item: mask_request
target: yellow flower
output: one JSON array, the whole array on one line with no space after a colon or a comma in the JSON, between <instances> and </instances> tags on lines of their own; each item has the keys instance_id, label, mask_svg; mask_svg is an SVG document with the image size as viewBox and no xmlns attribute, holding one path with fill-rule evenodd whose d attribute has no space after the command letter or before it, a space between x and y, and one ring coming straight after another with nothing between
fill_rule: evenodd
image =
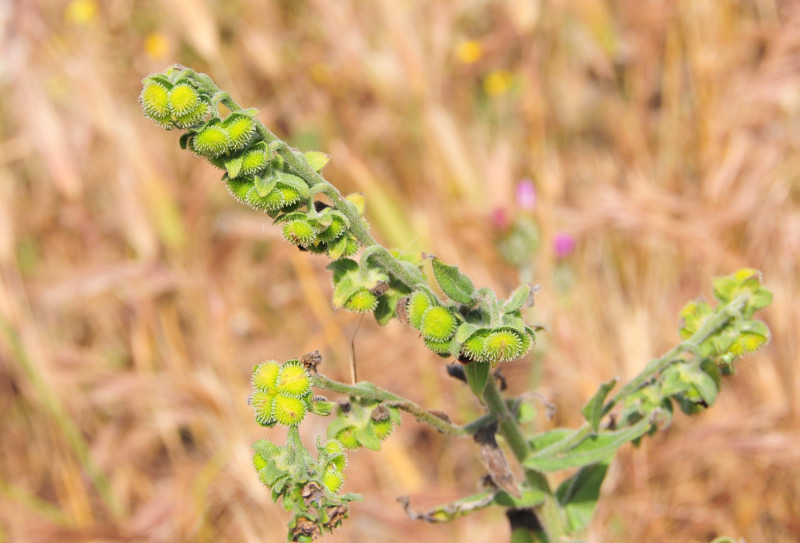
<instances>
[{"instance_id":1,"label":"yellow flower","mask_svg":"<svg viewBox=\"0 0 800 543\"><path fill-rule=\"evenodd\" d=\"M513 80L513 75L509 72L505 70L494 70L488 74L484 81L484 91L490 96L498 96L507 92L511 87Z\"/></svg>"},{"instance_id":2,"label":"yellow flower","mask_svg":"<svg viewBox=\"0 0 800 543\"><path fill-rule=\"evenodd\" d=\"M69 22L80 25L86 24L92 21L97 15L97 3L93 0L72 0L67 6L65 12L65 19Z\"/></svg>"},{"instance_id":3,"label":"yellow flower","mask_svg":"<svg viewBox=\"0 0 800 543\"><path fill-rule=\"evenodd\" d=\"M152 32L145 37L144 46L147 55L156 60L161 59L167 55L169 51L169 45L164 35L158 32Z\"/></svg>"},{"instance_id":4,"label":"yellow flower","mask_svg":"<svg viewBox=\"0 0 800 543\"><path fill-rule=\"evenodd\" d=\"M465 64L471 64L477 62L483 55L483 50L482 46L478 41L472 40L465 40L458 44L456 51L456 55L459 61Z\"/></svg>"}]
</instances>

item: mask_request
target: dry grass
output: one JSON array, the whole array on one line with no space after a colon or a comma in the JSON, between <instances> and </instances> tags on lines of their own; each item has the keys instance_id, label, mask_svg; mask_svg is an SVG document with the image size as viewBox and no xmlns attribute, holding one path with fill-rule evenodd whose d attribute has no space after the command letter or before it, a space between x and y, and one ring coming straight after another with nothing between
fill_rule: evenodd
<instances>
[{"instance_id":1,"label":"dry grass","mask_svg":"<svg viewBox=\"0 0 800 543\"><path fill-rule=\"evenodd\" d=\"M177 137L142 119L136 101L142 76L177 61L205 71L294 145L331 152L330 179L345 190L366 192L374 233L390 245L428 250L459 264L480 283L507 293L518 278L496 255L489 217L495 207L512 208L515 181L530 176L539 188L536 216L546 240L562 229L577 237L572 289L560 295L554 284L555 260L547 243L536 257L536 280L543 288L531 317L550 325L535 356L508 369L519 392L534 382L559 407L558 422L579 424L579 408L600 382L616 374L626 378L676 341L676 313L685 301L710 290L710 278L746 265L762 269L776 301L763 315L775 335L768 349L743 361L713 409L691 420L685 417L638 450L624 449L614 466L590 535L591 542L705 541L724 533L755 543L800 541L800 374L798 370L800 231L800 5L781 0L587 0L266 2L183 0L0 2L0 272L0 436L0 542L283 541L285 516L269 499L250 468L249 444L264 435L246 406L249 369L263 358L286 359L318 347L325 355L325 372L344 378L354 317L331 309L324 260L300 254L280 241L266 218L236 204L218 182L219 173L177 147ZM503 541L508 528L499 510L445 526L426 526L408 521L393 498L408 493L419 507L472 491L479 468L470 442L451 442L409 421L380 453L354 453L346 489L367 495L334 541ZM382 330L366 320L356 340L361 376L465 420L477 408L444 376L443 364L396 322ZM465 39L479 42L481 57L468 63L456 53ZM324 427L315 421L302 427L309 440Z\"/></svg>"}]
</instances>

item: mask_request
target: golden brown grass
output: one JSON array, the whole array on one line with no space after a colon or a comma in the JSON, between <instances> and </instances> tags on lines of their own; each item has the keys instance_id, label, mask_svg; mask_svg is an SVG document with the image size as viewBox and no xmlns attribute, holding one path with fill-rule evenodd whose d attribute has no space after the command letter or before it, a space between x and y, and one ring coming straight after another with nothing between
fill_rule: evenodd
<instances>
[{"instance_id":1,"label":"golden brown grass","mask_svg":"<svg viewBox=\"0 0 800 543\"><path fill-rule=\"evenodd\" d=\"M324 259L298 253L281 241L268 219L235 203L218 182L219 172L177 148L177 137L143 120L136 101L142 76L177 61L208 73L292 144L333 154L327 175L345 191L364 191L375 234L390 245L431 251L466 270L477 282L507 293L518 279L494 249L489 213L497 207L513 208L513 186L522 177L534 178L539 198L536 216L546 239L563 230L577 237L572 290L561 296L553 284L554 258L547 242L535 260L536 279L543 287L531 317L550 326L533 358L507 367L517 393L532 385L559 407L557 422L579 424L579 408L601 381L618 374L625 379L676 341L676 314L686 300L710 291L710 278L746 265L762 269L776 301L763 315L775 336L768 349L743 361L712 410L691 420L681 415L664 434L621 452L604 487L605 497L588 536L592 542L705 541L725 533L754 543L800 541L800 374L798 367L800 308L800 5L781 0L363 1L268 2L176 0L0 2L0 272L0 542L283 541L285 516L270 500L250 468L249 443L276 432L258 428L246 404L249 368L264 358L287 359L320 348L326 373L346 379L350 337L358 319L331 309ZM480 470L472 443L447 440L409 420L380 453L353 453L346 488L368 497L332 541L503 541L508 529L500 511L488 512L443 527L407 521L394 497L410 493L413 506L423 507L473 491ZM394 323L382 330L366 319L355 341L361 376L465 420L477 410L410 330ZM302 426L308 441L325 428L320 420Z\"/></svg>"}]
</instances>

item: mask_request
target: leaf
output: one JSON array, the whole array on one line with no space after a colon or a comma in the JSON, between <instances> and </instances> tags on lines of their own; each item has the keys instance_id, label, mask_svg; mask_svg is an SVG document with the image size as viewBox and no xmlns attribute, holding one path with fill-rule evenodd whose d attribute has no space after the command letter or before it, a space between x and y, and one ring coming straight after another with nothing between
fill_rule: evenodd
<instances>
[{"instance_id":1,"label":"leaf","mask_svg":"<svg viewBox=\"0 0 800 543\"><path fill-rule=\"evenodd\" d=\"M372 450L380 450L380 439L377 437L371 424L367 423L366 425L356 428L353 434L360 444L366 448Z\"/></svg>"},{"instance_id":2,"label":"leaf","mask_svg":"<svg viewBox=\"0 0 800 543\"><path fill-rule=\"evenodd\" d=\"M328 254L331 259L336 260L341 258L346 252L348 243L347 244L348 239L347 236L342 236L335 241L328 243Z\"/></svg>"},{"instance_id":3,"label":"leaf","mask_svg":"<svg viewBox=\"0 0 800 543\"><path fill-rule=\"evenodd\" d=\"M439 285L446 296L454 301L471 307L475 302L474 298L475 288L471 280L466 276L458 271L458 267L445 265L439 258L434 257L432 261L433 273Z\"/></svg>"},{"instance_id":4,"label":"leaf","mask_svg":"<svg viewBox=\"0 0 800 543\"><path fill-rule=\"evenodd\" d=\"M400 293L396 291L392 290L385 293L378 298L378 304L373 312L377 322L381 325L385 325L394 317L398 301L400 297Z\"/></svg>"},{"instance_id":5,"label":"leaf","mask_svg":"<svg viewBox=\"0 0 800 543\"><path fill-rule=\"evenodd\" d=\"M256 175L254 178L254 184L256 191L260 197L265 197L275 188L277 181L274 175L270 175L267 177Z\"/></svg>"},{"instance_id":6,"label":"leaf","mask_svg":"<svg viewBox=\"0 0 800 543\"><path fill-rule=\"evenodd\" d=\"M533 436L529 441L529 444L534 451L542 450L561 441L567 437L573 434L573 430L566 428L560 428L541 433Z\"/></svg>"},{"instance_id":7,"label":"leaf","mask_svg":"<svg viewBox=\"0 0 800 543\"><path fill-rule=\"evenodd\" d=\"M187 149L188 144L190 137L191 139L192 134L191 132L187 132L183 134L182 134L179 140L179 144L181 149L183 150Z\"/></svg>"},{"instance_id":8,"label":"leaf","mask_svg":"<svg viewBox=\"0 0 800 543\"><path fill-rule=\"evenodd\" d=\"M536 489L528 488L524 482L521 486L521 497L516 497L504 491L498 492L493 501L494 504L506 507L521 509L521 508L534 507L543 503L546 497L543 491Z\"/></svg>"},{"instance_id":9,"label":"leaf","mask_svg":"<svg viewBox=\"0 0 800 543\"><path fill-rule=\"evenodd\" d=\"M472 391L477 397L482 398L482 394L488 380L490 372L490 364L483 362L472 362L464 366L465 373L467 377L468 383Z\"/></svg>"},{"instance_id":10,"label":"leaf","mask_svg":"<svg viewBox=\"0 0 800 543\"><path fill-rule=\"evenodd\" d=\"M335 439L338 434L343 430L354 427L355 425L351 419L342 416L338 416L329 424L326 431L326 435L328 439Z\"/></svg>"},{"instance_id":11,"label":"leaf","mask_svg":"<svg viewBox=\"0 0 800 543\"><path fill-rule=\"evenodd\" d=\"M603 415L603 409L605 400L609 393L615 386L619 378L615 378L601 385L598 390L582 410L582 413L592 427L594 431L598 430L600 421Z\"/></svg>"},{"instance_id":12,"label":"leaf","mask_svg":"<svg viewBox=\"0 0 800 543\"><path fill-rule=\"evenodd\" d=\"M240 153L240 155L229 158L224 162L225 168L228 174L229 178L234 179L240 174L243 162L243 157ZM258 181L256 181L256 186L258 191ZM258 194L261 196L265 196L267 194Z\"/></svg>"},{"instance_id":13,"label":"leaf","mask_svg":"<svg viewBox=\"0 0 800 543\"><path fill-rule=\"evenodd\" d=\"M331 157L323 152L315 151L309 151L304 153L304 157L314 171L320 172L325 166L330 161Z\"/></svg>"},{"instance_id":14,"label":"leaf","mask_svg":"<svg viewBox=\"0 0 800 543\"><path fill-rule=\"evenodd\" d=\"M546 472L584 466L593 463L606 460L613 456L617 449L626 443L634 440L647 433L652 425L651 419L648 417L627 428L612 432L603 432L589 436L569 450L558 452L552 455L542 456L535 454L529 457L524 463L526 467Z\"/></svg>"},{"instance_id":15,"label":"leaf","mask_svg":"<svg viewBox=\"0 0 800 543\"><path fill-rule=\"evenodd\" d=\"M600 495L600 489L606 475L609 465L608 460L583 467L574 475L562 483L556 491L556 496L567 517L570 532L574 532L582 529L590 523Z\"/></svg>"},{"instance_id":16,"label":"leaf","mask_svg":"<svg viewBox=\"0 0 800 543\"><path fill-rule=\"evenodd\" d=\"M294 189L299 193L301 198L308 198L310 194L310 190L308 184L301 178L295 175L284 172L280 170L274 170L273 175L278 182Z\"/></svg>"},{"instance_id":17,"label":"leaf","mask_svg":"<svg viewBox=\"0 0 800 543\"><path fill-rule=\"evenodd\" d=\"M502 311L505 313L511 313L520 309L524 306L529 305L528 303L531 297L531 290L532 292L531 285L527 284L519 287L510 295L507 301L503 304Z\"/></svg>"},{"instance_id":18,"label":"leaf","mask_svg":"<svg viewBox=\"0 0 800 543\"><path fill-rule=\"evenodd\" d=\"M332 281L335 286L346 274L359 271L359 266L357 262L351 259L344 258L346 259L339 259L332 262L325 268L333 273Z\"/></svg>"}]
</instances>

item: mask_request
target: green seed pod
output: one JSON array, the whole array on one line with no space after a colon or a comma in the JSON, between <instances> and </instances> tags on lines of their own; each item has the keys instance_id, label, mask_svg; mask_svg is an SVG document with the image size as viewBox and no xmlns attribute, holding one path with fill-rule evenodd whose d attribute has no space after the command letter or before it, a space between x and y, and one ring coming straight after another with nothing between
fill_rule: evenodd
<instances>
[{"instance_id":1,"label":"green seed pod","mask_svg":"<svg viewBox=\"0 0 800 543\"><path fill-rule=\"evenodd\" d=\"M153 82L149 82L144 86L139 99L144 115L162 126L169 127L171 126L170 112L168 95L170 90L165 86L159 83Z\"/></svg>"},{"instance_id":2,"label":"green seed pod","mask_svg":"<svg viewBox=\"0 0 800 543\"><path fill-rule=\"evenodd\" d=\"M364 313L373 311L377 307L378 299L376 295L363 287L351 295L343 305L346 310L358 313Z\"/></svg>"},{"instance_id":3,"label":"green seed pod","mask_svg":"<svg viewBox=\"0 0 800 543\"><path fill-rule=\"evenodd\" d=\"M280 424L287 426L297 426L303 419L307 411L306 403L301 399L296 397L280 394L274 397L273 404L272 417Z\"/></svg>"},{"instance_id":4,"label":"green seed pod","mask_svg":"<svg viewBox=\"0 0 800 543\"><path fill-rule=\"evenodd\" d=\"M456 330L456 320L451 310L445 307L439 306L432 307L425 312L422 318L420 330L424 338L434 341L441 342L445 341L451 338Z\"/></svg>"},{"instance_id":5,"label":"green seed pod","mask_svg":"<svg viewBox=\"0 0 800 543\"><path fill-rule=\"evenodd\" d=\"M200 102L200 94L190 85L185 83L181 83L172 88L168 94L168 99L169 109L174 117L181 117L196 110Z\"/></svg>"},{"instance_id":6,"label":"green seed pod","mask_svg":"<svg viewBox=\"0 0 800 543\"><path fill-rule=\"evenodd\" d=\"M340 442L345 449L355 450L361 447L361 445L357 439L354 434L354 427L350 427L343 429L336 435L335 439Z\"/></svg>"},{"instance_id":7,"label":"green seed pod","mask_svg":"<svg viewBox=\"0 0 800 543\"><path fill-rule=\"evenodd\" d=\"M416 291L409 297L406 310L409 324L415 329L420 330L422 325L422 319L426 311L427 311L431 308L432 304L427 294L421 291Z\"/></svg>"},{"instance_id":8,"label":"green seed pod","mask_svg":"<svg viewBox=\"0 0 800 543\"><path fill-rule=\"evenodd\" d=\"M336 494L341 489L344 479L343 475L334 465L329 465L322 478L322 483L331 493Z\"/></svg>"},{"instance_id":9,"label":"green seed pod","mask_svg":"<svg viewBox=\"0 0 800 543\"><path fill-rule=\"evenodd\" d=\"M372 421L371 424L374 432L376 436L380 441L384 441L393 431L395 426L391 419L387 418L387 419L379 421Z\"/></svg>"},{"instance_id":10,"label":"green seed pod","mask_svg":"<svg viewBox=\"0 0 800 543\"><path fill-rule=\"evenodd\" d=\"M484 355L484 350L485 342L491 331L486 329L480 329L472 334L461 346L461 353L471 360L481 362L485 362L489 360Z\"/></svg>"},{"instance_id":11,"label":"green seed pod","mask_svg":"<svg viewBox=\"0 0 800 543\"><path fill-rule=\"evenodd\" d=\"M483 356L491 362L510 361L515 359L523 354L523 341L519 332L511 329L500 329L489 334L485 339Z\"/></svg>"},{"instance_id":12,"label":"green seed pod","mask_svg":"<svg viewBox=\"0 0 800 543\"><path fill-rule=\"evenodd\" d=\"M332 222L327 228L318 234L318 239L324 242L331 242L337 240L346 232L348 227L347 220L339 212L332 212L331 215Z\"/></svg>"},{"instance_id":13,"label":"green seed pod","mask_svg":"<svg viewBox=\"0 0 800 543\"><path fill-rule=\"evenodd\" d=\"M266 392L257 390L251 395L249 403L252 405L255 411L257 422L262 425L267 426L274 424L275 420L273 417L273 401L275 397L275 392Z\"/></svg>"},{"instance_id":14,"label":"green seed pod","mask_svg":"<svg viewBox=\"0 0 800 543\"><path fill-rule=\"evenodd\" d=\"M229 137L229 149L233 151L237 151L244 148L249 141L256 128L256 122L250 117L244 114L238 113L232 113L223 122L221 126L227 133Z\"/></svg>"},{"instance_id":15,"label":"green seed pod","mask_svg":"<svg viewBox=\"0 0 800 543\"><path fill-rule=\"evenodd\" d=\"M449 356L450 352L450 340L440 341L442 342L424 339L424 343L426 347L435 353L441 356Z\"/></svg>"},{"instance_id":16,"label":"green seed pod","mask_svg":"<svg viewBox=\"0 0 800 543\"><path fill-rule=\"evenodd\" d=\"M232 179L226 178L225 180L229 193L238 201L249 205L248 196L249 191L253 188L252 180L245 177L240 177L236 179Z\"/></svg>"},{"instance_id":17,"label":"green seed pod","mask_svg":"<svg viewBox=\"0 0 800 543\"><path fill-rule=\"evenodd\" d=\"M254 368L251 381L253 387L258 390L266 392L269 392L275 388L278 378L279 373L281 368L278 362L274 360L269 360L256 365Z\"/></svg>"},{"instance_id":18,"label":"green seed pod","mask_svg":"<svg viewBox=\"0 0 800 543\"><path fill-rule=\"evenodd\" d=\"M242 156L242 160L241 173L244 175L252 175L260 172L267 168L269 161L268 155L264 148L257 146L246 151Z\"/></svg>"},{"instance_id":19,"label":"green seed pod","mask_svg":"<svg viewBox=\"0 0 800 543\"><path fill-rule=\"evenodd\" d=\"M199 155L209 158L214 158L226 152L229 148L230 142L230 138L227 131L218 124L210 124L205 127L190 140L190 145L193 151Z\"/></svg>"},{"instance_id":20,"label":"green seed pod","mask_svg":"<svg viewBox=\"0 0 800 543\"><path fill-rule=\"evenodd\" d=\"M181 116L175 117L174 122L175 125L181 128L189 128L199 124L204 121L209 109L207 104L204 102L200 102L194 109Z\"/></svg>"},{"instance_id":21,"label":"green seed pod","mask_svg":"<svg viewBox=\"0 0 800 543\"><path fill-rule=\"evenodd\" d=\"M311 244L316 240L316 234L310 222L303 219L295 219L286 223L283 228L283 236L288 242L301 247L306 247Z\"/></svg>"},{"instance_id":22,"label":"green seed pod","mask_svg":"<svg viewBox=\"0 0 800 543\"><path fill-rule=\"evenodd\" d=\"M312 401L310 411L315 414L321 416L327 416L331 414L336 407L336 404L327 400L314 398Z\"/></svg>"},{"instance_id":23,"label":"green seed pod","mask_svg":"<svg viewBox=\"0 0 800 543\"><path fill-rule=\"evenodd\" d=\"M307 394L310 390L310 381L304 367L298 362L291 362L283 365L280 371L277 381L277 389L281 394L301 397Z\"/></svg>"},{"instance_id":24,"label":"green seed pod","mask_svg":"<svg viewBox=\"0 0 800 543\"><path fill-rule=\"evenodd\" d=\"M252 185L245 197L245 203L255 209L266 211L275 211L284 208L287 204L284 194L278 187L273 188L266 196L260 196L256 187Z\"/></svg>"},{"instance_id":25,"label":"green seed pod","mask_svg":"<svg viewBox=\"0 0 800 543\"><path fill-rule=\"evenodd\" d=\"M331 460L330 464L334 465L342 473L347 464L347 458L342 444L337 440L333 439L326 442L324 448L327 453L331 455L338 453L340 454Z\"/></svg>"},{"instance_id":26,"label":"green seed pod","mask_svg":"<svg viewBox=\"0 0 800 543\"><path fill-rule=\"evenodd\" d=\"M348 233L348 237L346 241L346 245L343 252L339 258L347 258L353 256L357 254L360 247L360 244L356 238L352 234Z\"/></svg>"},{"instance_id":27,"label":"green seed pod","mask_svg":"<svg viewBox=\"0 0 800 543\"><path fill-rule=\"evenodd\" d=\"M302 197L302 194L293 187L287 186L279 182L276 187L281 193L285 202L284 207L292 205L299 201Z\"/></svg>"}]
</instances>

